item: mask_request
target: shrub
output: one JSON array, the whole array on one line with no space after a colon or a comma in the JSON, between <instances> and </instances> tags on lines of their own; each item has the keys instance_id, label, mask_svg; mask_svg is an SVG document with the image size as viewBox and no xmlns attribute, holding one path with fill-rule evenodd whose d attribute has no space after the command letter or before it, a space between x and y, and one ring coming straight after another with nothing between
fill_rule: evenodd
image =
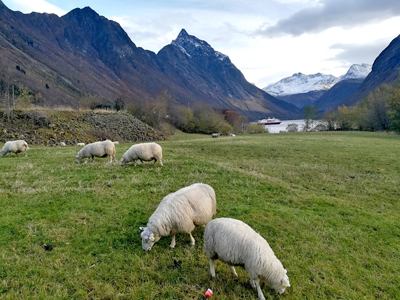
<instances>
[{"instance_id":1,"label":"shrub","mask_svg":"<svg viewBox=\"0 0 400 300\"><path fill-rule=\"evenodd\" d=\"M267 133L268 131L268 129L264 127L264 125L257 123L252 123L247 126L247 132L251 134L262 133Z\"/></svg>"},{"instance_id":2,"label":"shrub","mask_svg":"<svg viewBox=\"0 0 400 300\"><path fill-rule=\"evenodd\" d=\"M298 132L298 124L292 123L290 124L288 124L288 126L286 128L287 131L290 132Z\"/></svg>"}]
</instances>

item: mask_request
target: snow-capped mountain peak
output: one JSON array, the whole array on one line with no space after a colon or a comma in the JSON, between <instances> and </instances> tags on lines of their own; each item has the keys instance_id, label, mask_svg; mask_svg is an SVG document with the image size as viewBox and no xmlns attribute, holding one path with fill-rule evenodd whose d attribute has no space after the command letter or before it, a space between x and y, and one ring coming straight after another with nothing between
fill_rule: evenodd
<instances>
[{"instance_id":1,"label":"snow-capped mountain peak","mask_svg":"<svg viewBox=\"0 0 400 300\"><path fill-rule=\"evenodd\" d=\"M372 69L372 65L366 64L365 63L360 65L358 64L353 64L349 69L346 74L339 77L341 82L341 80L358 79L362 79L366 78L369 73L370 73Z\"/></svg>"},{"instance_id":2,"label":"snow-capped mountain peak","mask_svg":"<svg viewBox=\"0 0 400 300\"><path fill-rule=\"evenodd\" d=\"M301 93L306 93L310 91L327 90L331 87L338 82L338 78L332 75L326 75L319 73L307 75L300 73L294 73L291 77L287 77L281 80L274 84L269 85L263 89L270 94L274 96L282 96Z\"/></svg>"},{"instance_id":3,"label":"snow-capped mountain peak","mask_svg":"<svg viewBox=\"0 0 400 300\"><path fill-rule=\"evenodd\" d=\"M355 64L351 66L346 74L338 77L331 75L326 75L319 73L308 75L300 73L296 73L289 77L284 78L276 83L266 86L263 90L276 97L305 93L312 91L320 91L329 90L334 85L342 80L359 79L363 79L370 73L372 66L368 64L363 64L361 65Z\"/></svg>"},{"instance_id":4,"label":"snow-capped mountain peak","mask_svg":"<svg viewBox=\"0 0 400 300\"><path fill-rule=\"evenodd\" d=\"M188 34L186 30L182 29L179 34L177 38L171 42L171 44L178 47L182 52L191 57L199 56L207 56L211 58L216 58L220 61L227 63L231 63L229 57L219 52L214 50L206 41L201 40L194 36Z\"/></svg>"},{"instance_id":5,"label":"snow-capped mountain peak","mask_svg":"<svg viewBox=\"0 0 400 300\"><path fill-rule=\"evenodd\" d=\"M170 43L180 48L184 53L190 55L192 51L200 50L204 53L213 53L215 52L213 48L206 42L197 38L197 37L188 34L186 30L182 29L179 34L177 38Z\"/></svg>"}]
</instances>

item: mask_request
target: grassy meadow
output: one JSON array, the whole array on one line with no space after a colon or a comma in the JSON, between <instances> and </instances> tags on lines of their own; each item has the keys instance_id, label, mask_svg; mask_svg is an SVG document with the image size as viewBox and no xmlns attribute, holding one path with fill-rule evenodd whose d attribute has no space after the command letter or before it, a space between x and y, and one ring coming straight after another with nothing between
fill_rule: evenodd
<instances>
[{"instance_id":1,"label":"grassy meadow","mask_svg":"<svg viewBox=\"0 0 400 300\"><path fill-rule=\"evenodd\" d=\"M350 132L323 132L250 135L213 139L209 136L177 134L168 141L158 142L163 148L163 167L149 163L121 167L119 163L110 165L107 158L84 164L75 164L75 157L79 149L75 147L58 148L31 147L26 158L22 156L0 157L0 299L205 299L204 293L210 287L214 293L211 299L257 299L257 291L250 286L246 271L238 266L238 278L233 277L225 264L217 260L215 280L210 277L209 264L203 249L203 227L194 230L196 245L191 247L188 235L178 234L175 250L168 247L172 237L164 237L148 252L142 251L139 226L145 226L148 219L164 196L192 183L201 182L209 184L215 189L217 198L217 217L232 217L244 221L265 238L288 271L291 285L282 296L262 285L266 299L400 299L400 135L384 133ZM132 144L121 144L117 146L117 162Z\"/></svg>"}]
</instances>

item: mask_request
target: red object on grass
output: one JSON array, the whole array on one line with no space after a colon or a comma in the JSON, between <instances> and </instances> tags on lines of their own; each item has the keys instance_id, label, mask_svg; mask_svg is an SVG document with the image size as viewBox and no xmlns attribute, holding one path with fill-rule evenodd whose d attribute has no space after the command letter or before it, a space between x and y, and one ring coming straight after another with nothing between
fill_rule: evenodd
<instances>
[{"instance_id":1,"label":"red object on grass","mask_svg":"<svg viewBox=\"0 0 400 300\"><path fill-rule=\"evenodd\" d=\"M211 289L209 289L205 292L205 296L208 298L210 298L212 295L213 294Z\"/></svg>"}]
</instances>

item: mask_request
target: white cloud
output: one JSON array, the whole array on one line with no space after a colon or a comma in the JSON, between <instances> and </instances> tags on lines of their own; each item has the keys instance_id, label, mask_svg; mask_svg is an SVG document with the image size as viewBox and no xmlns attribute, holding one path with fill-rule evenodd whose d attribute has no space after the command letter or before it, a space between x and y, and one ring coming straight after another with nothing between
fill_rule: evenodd
<instances>
[{"instance_id":1,"label":"white cloud","mask_svg":"<svg viewBox=\"0 0 400 300\"><path fill-rule=\"evenodd\" d=\"M262 28L257 31L257 33L269 37L274 37L286 35L298 36L307 33L319 33L332 27L349 28L362 25L380 22L382 20L394 17L400 15L400 2L396 0L321 0L315 4L303 9L288 17L280 19L275 25Z\"/></svg>"},{"instance_id":2,"label":"white cloud","mask_svg":"<svg viewBox=\"0 0 400 300\"><path fill-rule=\"evenodd\" d=\"M51 13L58 14L56 15L61 16L67 13L67 12L57 6L52 4L47 1L43 0L9 0L6 5L11 5L15 8L13 9L20 11L24 13L38 12L43 13L41 12Z\"/></svg>"}]
</instances>

